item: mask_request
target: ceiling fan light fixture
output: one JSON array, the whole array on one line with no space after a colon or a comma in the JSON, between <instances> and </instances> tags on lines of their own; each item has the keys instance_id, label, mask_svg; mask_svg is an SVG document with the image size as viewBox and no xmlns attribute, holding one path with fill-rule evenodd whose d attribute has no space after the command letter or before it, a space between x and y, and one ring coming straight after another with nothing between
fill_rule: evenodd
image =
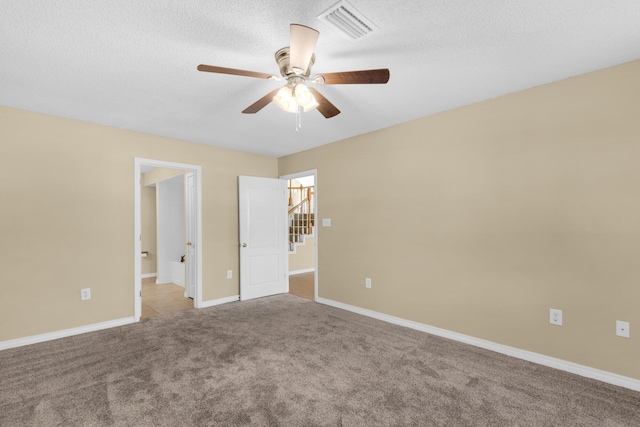
<instances>
[{"instance_id":1,"label":"ceiling fan light fixture","mask_svg":"<svg viewBox=\"0 0 640 427\"><path fill-rule=\"evenodd\" d=\"M280 108L286 112L297 113L298 111L298 107L302 107L303 111L306 112L315 109L319 105L314 96L309 90L307 86L302 83L299 83L294 85L288 84L282 87L273 98L273 102Z\"/></svg>"},{"instance_id":2,"label":"ceiling fan light fixture","mask_svg":"<svg viewBox=\"0 0 640 427\"><path fill-rule=\"evenodd\" d=\"M303 106L304 113L305 112L315 109L319 106L319 104L312 95L312 98L310 102L304 105Z\"/></svg>"},{"instance_id":3,"label":"ceiling fan light fixture","mask_svg":"<svg viewBox=\"0 0 640 427\"><path fill-rule=\"evenodd\" d=\"M295 99L297 104L304 107L312 104L315 100L313 96L309 90L307 86L302 83L300 83L295 86ZM306 112L306 107L305 110Z\"/></svg>"},{"instance_id":4,"label":"ceiling fan light fixture","mask_svg":"<svg viewBox=\"0 0 640 427\"><path fill-rule=\"evenodd\" d=\"M284 85L278 92L274 97L273 100L276 105L285 111L290 112L296 112L297 106L295 102L295 98L293 96L293 92L289 85Z\"/></svg>"},{"instance_id":5,"label":"ceiling fan light fixture","mask_svg":"<svg viewBox=\"0 0 640 427\"><path fill-rule=\"evenodd\" d=\"M319 35L318 30L299 24L290 24L290 46L279 49L275 54L275 58L280 70L281 77L286 81L286 86L279 88L275 88L242 111L243 114L255 114L272 102L286 112L296 113L296 130L300 130L301 113L316 109L327 119L340 114L340 110L313 87L307 87L306 82L318 84L386 84L389 79L389 69L375 69L326 73L310 77L311 69L315 61L314 49ZM281 80L281 78L269 74L204 64L197 66L198 71L243 76L273 80ZM357 15L356 11L345 0L341 0L326 12L330 12L335 8L340 8L336 15L344 14L354 21L370 30L373 24L365 22L366 18Z\"/></svg>"}]
</instances>

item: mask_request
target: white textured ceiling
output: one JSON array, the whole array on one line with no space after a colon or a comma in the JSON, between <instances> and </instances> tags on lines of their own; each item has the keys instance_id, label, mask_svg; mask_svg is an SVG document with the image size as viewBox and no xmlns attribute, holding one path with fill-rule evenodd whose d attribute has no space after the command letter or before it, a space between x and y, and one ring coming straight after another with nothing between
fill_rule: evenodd
<instances>
[{"instance_id":1,"label":"white textured ceiling","mask_svg":"<svg viewBox=\"0 0 640 427\"><path fill-rule=\"evenodd\" d=\"M352 5L379 27L378 31L354 41L315 17L338 0L303 1L299 0L152 0L142 1L120 0L3 0L0 9L0 105L29 110L158 135L244 151L281 156L472 103L640 58L640 0L405 0L401 1L349 0ZM337 85L316 87L343 112L330 120L315 111L304 113L301 132L295 133L295 116L280 110L272 103L255 115L240 114L243 109L283 83L252 78L197 72L198 63L278 74L274 51L289 44L289 23L305 24L320 31L312 74L386 67L392 72L388 85Z\"/></svg>"}]
</instances>

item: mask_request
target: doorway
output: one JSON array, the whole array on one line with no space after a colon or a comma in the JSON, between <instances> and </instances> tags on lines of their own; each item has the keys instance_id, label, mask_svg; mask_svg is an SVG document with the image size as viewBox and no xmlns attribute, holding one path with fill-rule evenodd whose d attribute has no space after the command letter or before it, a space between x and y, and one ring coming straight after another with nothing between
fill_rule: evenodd
<instances>
[{"instance_id":1,"label":"doorway","mask_svg":"<svg viewBox=\"0 0 640 427\"><path fill-rule=\"evenodd\" d=\"M185 203L183 239L184 246L181 251L184 255L186 275L185 292L189 297L193 298L193 308L200 308L202 304L202 254L200 242L202 241L201 226L202 222L201 183L201 166L149 159L135 158L134 163L134 297L134 315L135 321L139 321L142 313L142 259L145 255L142 251L142 221L141 217L142 181L142 174L159 168L176 171L184 174L185 190L183 197Z\"/></svg>"},{"instance_id":2,"label":"doorway","mask_svg":"<svg viewBox=\"0 0 640 427\"><path fill-rule=\"evenodd\" d=\"M291 183L288 212L290 232L289 273L289 293L315 301L318 297L318 267L317 246L318 234L317 203L318 197L317 170L310 170L302 172L280 176Z\"/></svg>"}]
</instances>

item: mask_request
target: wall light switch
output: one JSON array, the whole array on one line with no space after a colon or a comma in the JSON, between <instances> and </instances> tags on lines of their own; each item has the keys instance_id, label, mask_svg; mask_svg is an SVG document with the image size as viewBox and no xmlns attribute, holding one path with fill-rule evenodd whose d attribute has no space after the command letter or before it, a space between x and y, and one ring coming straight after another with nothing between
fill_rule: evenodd
<instances>
[{"instance_id":1,"label":"wall light switch","mask_svg":"<svg viewBox=\"0 0 640 427\"><path fill-rule=\"evenodd\" d=\"M630 329L629 331L630 326L629 322L620 321L616 321L616 334L617 336L629 338L630 336Z\"/></svg>"},{"instance_id":2,"label":"wall light switch","mask_svg":"<svg viewBox=\"0 0 640 427\"><path fill-rule=\"evenodd\" d=\"M365 287L367 288L371 288L372 284L371 278L365 278Z\"/></svg>"},{"instance_id":3,"label":"wall light switch","mask_svg":"<svg viewBox=\"0 0 640 427\"><path fill-rule=\"evenodd\" d=\"M227 270L227 276L226 274L227 279L231 279L233 276L233 271L231 270Z\"/></svg>"},{"instance_id":4,"label":"wall light switch","mask_svg":"<svg viewBox=\"0 0 640 427\"><path fill-rule=\"evenodd\" d=\"M325 227L331 227L331 218L323 218L322 221L322 226Z\"/></svg>"}]
</instances>

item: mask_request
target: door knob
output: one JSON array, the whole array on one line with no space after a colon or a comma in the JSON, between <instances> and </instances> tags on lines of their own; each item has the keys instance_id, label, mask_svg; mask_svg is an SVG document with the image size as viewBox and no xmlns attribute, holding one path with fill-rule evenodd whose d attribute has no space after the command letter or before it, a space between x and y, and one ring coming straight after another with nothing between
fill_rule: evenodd
<instances>
[{"instance_id":1,"label":"door knob","mask_svg":"<svg viewBox=\"0 0 640 427\"><path fill-rule=\"evenodd\" d=\"M192 246L192 243L190 242L186 242L186 245L191 246Z\"/></svg>"},{"instance_id":2,"label":"door knob","mask_svg":"<svg viewBox=\"0 0 640 427\"><path fill-rule=\"evenodd\" d=\"M242 243L241 246L243 247L247 247L247 244L246 243Z\"/></svg>"}]
</instances>

